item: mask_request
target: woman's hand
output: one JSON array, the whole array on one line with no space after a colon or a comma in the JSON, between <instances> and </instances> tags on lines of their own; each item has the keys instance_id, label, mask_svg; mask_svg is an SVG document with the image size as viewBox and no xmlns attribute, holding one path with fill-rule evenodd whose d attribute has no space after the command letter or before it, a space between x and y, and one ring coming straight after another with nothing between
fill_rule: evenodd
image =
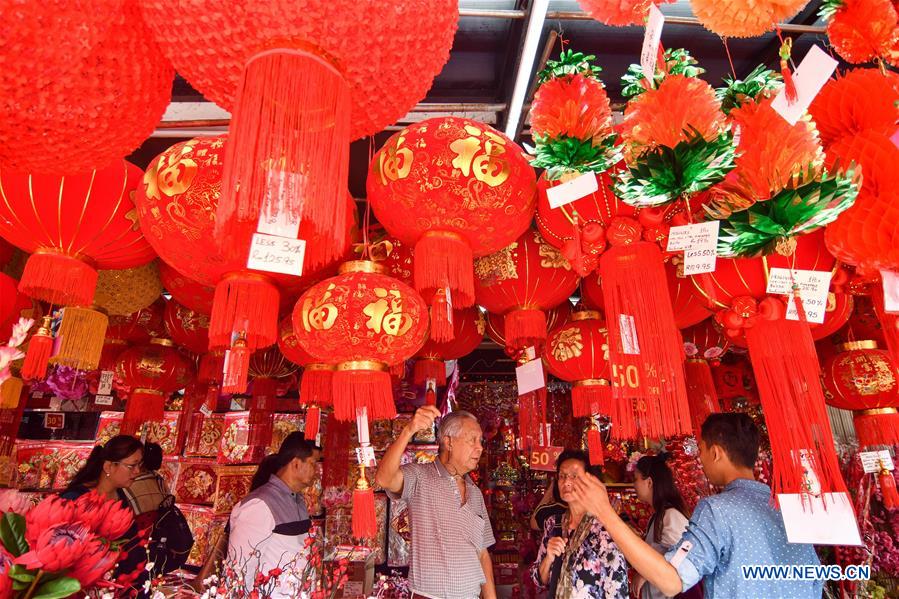
<instances>
[{"instance_id":1,"label":"woman's hand","mask_svg":"<svg viewBox=\"0 0 899 599\"><path fill-rule=\"evenodd\" d=\"M561 537L552 537L547 544L547 554L545 559L552 561L557 557L561 556L564 553L567 543L565 539Z\"/></svg>"},{"instance_id":2,"label":"woman's hand","mask_svg":"<svg viewBox=\"0 0 899 599\"><path fill-rule=\"evenodd\" d=\"M582 473L573 482L573 493L577 501L583 505L589 513L598 519L602 522L604 516L614 511L610 503L608 493L604 484L595 477L588 473Z\"/></svg>"}]
</instances>

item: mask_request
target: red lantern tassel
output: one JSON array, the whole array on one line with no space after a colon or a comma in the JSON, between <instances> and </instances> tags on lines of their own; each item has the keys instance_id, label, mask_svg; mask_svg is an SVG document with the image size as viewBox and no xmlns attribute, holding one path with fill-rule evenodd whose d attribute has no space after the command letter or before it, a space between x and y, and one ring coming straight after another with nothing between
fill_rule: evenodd
<instances>
[{"instance_id":1,"label":"red lantern tassel","mask_svg":"<svg viewBox=\"0 0 899 599\"><path fill-rule=\"evenodd\" d=\"M879 472L878 479L883 500L884 507L890 509L899 508L899 495L894 477L892 472L884 468Z\"/></svg>"},{"instance_id":2,"label":"red lantern tassel","mask_svg":"<svg viewBox=\"0 0 899 599\"><path fill-rule=\"evenodd\" d=\"M449 287L455 308L465 308L474 304L474 286L473 255L470 247L463 237L455 233L442 231L428 231L421 236L414 248L414 278L416 290L423 293Z\"/></svg>"},{"instance_id":3,"label":"red lantern tassel","mask_svg":"<svg viewBox=\"0 0 899 599\"><path fill-rule=\"evenodd\" d=\"M428 379L434 379L437 386L446 386L446 366L443 360L428 357L430 358L420 358L415 361L413 373L413 380L416 385L424 385Z\"/></svg>"},{"instance_id":4,"label":"red lantern tassel","mask_svg":"<svg viewBox=\"0 0 899 599\"><path fill-rule=\"evenodd\" d=\"M234 344L227 353L225 363L225 368L223 376L223 381L222 392L232 394L237 394L246 392L248 381L249 364L251 352L247 346L246 340L244 336L240 336L235 340Z\"/></svg>"},{"instance_id":5,"label":"red lantern tassel","mask_svg":"<svg viewBox=\"0 0 899 599\"><path fill-rule=\"evenodd\" d=\"M345 250L347 205L345 194L349 163L351 98L349 88L341 73L328 61L313 53L298 49L276 48L258 53L248 61L237 90L226 149L221 198L216 215L216 239L231 259L246 261L246 246L234 243L233 239L248 239L256 229L261 212L268 211L273 217L285 212L302 222L311 222L316 230L329 232L316 252L321 264L306 263L307 267L314 268L337 258Z\"/></svg>"},{"instance_id":6,"label":"red lantern tassel","mask_svg":"<svg viewBox=\"0 0 899 599\"><path fill-rule=\"evenodd\" d=\"M438 289L435 294L430 307L430 338L439 343L445 343L453 340L454 336L452 305L446 301L447 289Z\"/></svg>"},{"instance_id":7,"label":"red lantern tassel","mask_svg":"<svg viewBox=\"0 0 899 599\"><path fill-rule=\"evenodd\" d=\"M523 395L519 396L519 408L518 412L519 428L519 436L521 440L521 449L527 452L538 444L533 434L535 427L536 416L535 395L531 392Z\"/></svg>"},{"instance_id":8,"label":"red lantern tassel","mask_svg":"<svg viewBox=\"0 0 899 599\"><path fill-rule=\"evenodd\" d=\"M384 365L376 362L346 362L338 365L333 377L334 416L340 421L355 421L357 410L366 408L370 420L393 419L396 414L390 375Z\"/></svg>"},{"instance_id":9,"label":"red lantern tassel","mask_svg":"<svg viewBox=\"0 0 899 599\"><path fill-rule=\"evenodd\" d=\"M721 409L710 366L705 359L686 359L685 366L686 381L693 431L699 432L704 421L710 414L720 412Z\"/></svg>"},{"instance_id":10,"label":"red lantern tassel","mask_svg":"<svg viewBox=\"0 0 899 599\"><path fill-rule=\"evenodd\" d=\"M353 536L357 539L374 539L377 532L377 524L374 500L374 493L365 476L365 465L359 464L360 473L353 496L352 515L352 526Z\"/></svg>"},{"instance_id":11,"label":"red lantern tassel","mask_svg":"<svg viewBox=\"0 0 899 599\"><path fill-rule=\"evenodd\" d=\"M312 405L306 411L304 422L304 439L313 441L317 438L320 426L321 411L318 406Z\"/></svg>"},{"instance_id":12,"label":"red lantern tassel","mask_svg":"<svg viewBox=\"0 0 899 599\"><path fill-rule=\"evenodd\" d=\"M258 377L253 379L252 396L248 418L249 429L248 446L267 447L272 440L273 427L272 412L278 384L276 380L270 377Z\"/></svg>"},{"instance_id":13,"label":"red lantern tassel","mask_svg":"<svg viewBox=\"0 0 899 599\"><path fill-rule=\"evenodd\" d=\"M572 415L577 418L586 417L599 413L609 416L612 412L611 403L612 399L611 388L608 381L599 378L573 382L572 391Z\"/></svg>"},{"instance_id":14,"label":"red lantern tassel","mask_svg":"<svg viewBox=\"0 0 899 599\"><path fill-rule=\"evenodd\" d=\"M783 493L799 493L807 491L806 467L802 462L802 453L806 454L809 468L815 474L823 492L845 492L846 488L840 472L831 429L826 410L820 376L820 368L813 340L800 302L796 297L801 321L786 320L785 308L780 301L769 297L759 305L759 312L771 316L758 318L754 325L746 329L746 339L770 440L774 469L772 489L774 496Z\"/></svg>"},{"instance_id":15,"label":"red lantern tassel","mask_svg":"<svg viewBox=\"0 0 899 599\"><path fill-rule=\"evenodd\" d=\"M782 44L779 51L780 59L781 74L783 78L785 97L789 105L795 103L798 99L798 95L796 87L789 64L792 47L792 38L787 38L786 40L782 40Z\"/></svg>"},{"instance_id":16,"label":"red lantern tassel","mask_svg":"<svg viewBox=\"0 0 899 599\"><path fill-rule=\"evenodd\" d=\"M97 271L83 260L51 250L38 249L26 262L18 288L24 295L56 305L89 306L93 302L98 276Z\"/></svg>"},{"instance_id":17,"label":"red lantern tassel","mask_svg":"<svg viewBox=\"0 0 899 599\"><path fill-rule=\"evenodd\" d=\"M640 399L639 428L651 439L691 433L690 415L683 369L684 354L681 335L676 326L660 249L655 243L641 242L610 247L600 259L600 271L608 325L612 392L616 411L621 413L633 404L621 400ZM630 423L625 420L625 431L631 432Z\"/></svg>"},{"instance_id":18,"label":"red lantern tassel","mask_svg":"<svg viewBox=\"0 0 899 599\"><path fill-rule=\"evenodd\" d=\"M224 352L218 351L205 353L201 356L199 364L197 380L202 383L221 383L223 377L224 365Z\"/></svg>"},{"instance_id":19,"label":"red lantern tassel","mask_svg":"<svg viewBox=\"0 0 899 599\"><path fill-rule=\"evenodd\" d=\"M241 331L245 333L246 343L251 350L262 348L274 344L277 339L277 319L279 307L279 291L266 276L254 273L239 272L229 274L216 285L209 331L209 349L224 349L230 347L233 332Z\"/></svg>"},{"instance_id":20,"label":"red lantern tassel","mask_svg":"<svg viewBox=\"0 0 899 599\"><path fill-rule=\"evenodd\" d=\"M166 396L163 392L151 389L139 388L133 390L127 400L123 419L120 429L121 434L136 435L143 424L148 421L157 422L163 422Z\"/></svg>"},{"instance_id":21,"label":"red lantern tassel","mask_svg":"<svg viewBox=\"0 0 899 599\"><path fill-rule=\"evenodd\" d=\"M349 474L349 457L351 438L351 429L353 425L351 421L339 421L331 415L327 420L327 426L324 437L324 461L322 483L323 487L346 487Z\"/></svg>"},{"instance_id":22,"label":"red lantern tassel","mask_svg":"<svg viewBox=\"0 0 899 599\"><path fill-rule=\"evenodd\" d=\"M894 407L858 411L854 413L854 426L860 447L886 445L899 445L899 411Z\"/></svg>"},{"instance_id":23,"label":"red lantern tassel","mask_svg":"<svg viewBox=\"0 0 899 599\"><path fill-rule=\"evenodd\" d=\"M600 431L596 428L592 428L588 430L587 438L588 452L591 465L595 465L604 466L604 461L603 446Z\"/></svg>"},{"instance_id":24,"label":"red lantern tassel","mask_svg":"<svg viewBox=\"0 0 899 599\"><path fill-rule=\"evenodd\" d=\"M22 378L26 380L41 380L45 378L53 345L53 338L51 330L51 316L44 316L40 327L37 332L33 335L29 343L21 373Z\"/></svg>"},{"instance_id":25,"label":"red lantern tassel","mask_svg":"<svg viewBox=\"0 0 899 599\"><path fill-rule=\"evenodd\" d=\"M304 367L300 385L300 400L307 404L312 404L323 407L327 407L333 404L332 396L333 378L333 367L325 364L309 364Z\"/></svg>"},{"instance_id":26,"label":"red lantern tassel","mask_svg":"<svg viewBox=\"0 0 899 599\"><path fill-rule=\"evenodd\" d=\"M504 330L507 347L520 348L535 346L541 346L545 343L547 335L547 325L545 313L541 309L523 308L513 310L505 315Z\"/></svg>"}]
</instances>

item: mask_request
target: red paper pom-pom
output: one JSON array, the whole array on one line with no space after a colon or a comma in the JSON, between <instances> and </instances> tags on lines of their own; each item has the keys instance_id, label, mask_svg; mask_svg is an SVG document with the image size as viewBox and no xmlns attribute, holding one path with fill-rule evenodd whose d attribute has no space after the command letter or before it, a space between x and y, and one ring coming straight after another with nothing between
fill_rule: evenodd
<instances>
[{"instance_id":1,"label":"red paper pom-pom","mask_svg":"<svg viewBox=\"0 0 899 599\"><path fill-rule=\"evenodd\" d=\"M818 128L822 141L826 147L845 136L853 136L864 130L875 130L890 136L895 131L897 116L896 104L899 100L899 76L889 71L883 72L877 69L854 69L838 79L828 81L811 104L809 110Z\"/></svg>"},{"instance_id":2,"label":"red paper pom-pom","mask_svg":"<svg viewBox=\"0 0 899 599\"><path fill-rule=\"evenodd\" d=\"M67 51L67 45L57 46L54 39L44 32L44 48L54 48L52 61L65 65L49 77L43 73L41 61L31 54L19 54L19 59L4 66L8 73L0 90L0 163L22 170L38 173L77 173L105 166L111 161L126 156L149 136L160 119L170 99L173 70L153 41L141 17L136 0L127 0L120 9L105 11L95 5L88 9L103 17L107 25L107 35L96 43L89 54L76 61Z\"/></svg>"},{"instance_id":3,"label":"red paper pom-pom","mask_svg":"<svg viewBox=\"0 0 899 599\"><path fill-rule=\"evenodd\" d=\"M641 24L649 11L649 6L653 4L657 5L675 1L673 0L577 0L581 7L595 19L607 25L616 26L623 26Z\"/></svg>"},{"instance_id":4,"label":"red paper pom-pom","mask_svg":"<svg viewBox=\"0 0 899 599\"><path fill-rule=\"evenodd\" d=\"M695 15L706 28L722 37L754 37L759 36L773 29L776 24L795 15L807 4L808 0L691 0L691 6Z\"/></svg>"},{"instance_id":5,"label":"red paper pom-pom","mask_svg":"<svg viewBox=\"0 0 899 599\"><path fill-rule=\"evenodd\" d=\"M899 64L899 14L891 0L843 0L841 6L834 14L827 24L826 32L831 44L840 57L850 63L859 64L882 58L895 65Z\"/></svg>"}]
</instances>

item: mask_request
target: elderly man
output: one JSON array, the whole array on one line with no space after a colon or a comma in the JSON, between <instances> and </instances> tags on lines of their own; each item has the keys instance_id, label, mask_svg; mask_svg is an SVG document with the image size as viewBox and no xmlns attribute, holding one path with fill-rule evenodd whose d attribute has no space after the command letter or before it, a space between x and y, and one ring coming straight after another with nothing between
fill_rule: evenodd
<instances>
[{"instance_id":1,"label":"elderly man","mask_svg":"<svg viewBox=\"0 0 899 599\"><path fill-rule=\"evenodd\" d=\"M439 452L437 461L429 464L409 464L401 467L401 458L408 444L417 432L429 429L440 414L434 406L424 406L418 410L385 454L378 469L376 480L395 499L404 499L408 505L412 535L410 578L414 598L443 599L496 599L491 560L488 549L495 541L482 494L467 475L476 468L483 450L481 428L474 416L465 411L453 412L444 418L438 432Z\"/></svg>"}]
</instances>

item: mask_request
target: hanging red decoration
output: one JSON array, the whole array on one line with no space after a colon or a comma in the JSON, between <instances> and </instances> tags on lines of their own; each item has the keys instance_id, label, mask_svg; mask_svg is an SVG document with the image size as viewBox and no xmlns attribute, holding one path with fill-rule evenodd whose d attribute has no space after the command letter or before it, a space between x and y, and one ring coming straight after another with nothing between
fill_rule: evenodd
<instances>
[{"instance_id":1,"label":"hanging red decoration","mask_svg":"<svg viewBox=\"0 0 899 599\"><path fill-rule=\"evenodd\" d=\"M273 423L272 416L275 410L275 401L279 384L294 374L298 369L296 365L290 361L282 354L276 345L253 353L249 363L249 374L252 379L251 396L249 407L249 445L266 447L270 444L273 430Z\"/></svg>"},{"instance_id":2,"label":"hanging red decoration","mask_svg":"<svg viewBox=\"0 0 899 599\"><path fill-rule=\"evenodd\" d=\"M535 173L522 149L503 134L487 125L455 116L426 120L406 128L391 137L373 159L367 181L368 199L377 218L389 232L403 243L414 247L415 288L427 298L440 289L450 289L452 306L459 308L471 306L475 300L472 259L496 252L512 242L529 227L535 204Z\"/></svg>"},{"instance_id":3,"label":"hanging red decoration","mask_svg":"<svg viewBox=\"0 0 899 599\"><path fill-rule=\"evenodd\" d=\"M895 66L899 66L899 12L891 0L826 0L818 13L827 20L826 34L831 45L840 57L847 62L855 64L865 63L880 59L885 60Z\"/></svg>"},{"instance_id":4,"label":"hanging red decoration","mask_svg":"<svg viewBox=\"0 0 899 599\"><path fill-rule=\"evenodd\" d=\"M159 261L160 278L164 287L177 302L189 309L202 314L211 314L215 291L214 286L205 286L182 275L176 270L164 262Z\"/></svg>"},{"instance_id":5,"label":"hanging red decoration","mask_svg":"<svg viewBox=\"0 0 899 599\"><path fill-rule=\"evenodd\" d=\"M168 337L178 345L184 347L194 353L199 354L204 354L208 351L209 341L208 333L209 327L209 316L189 309L174 300L166 303L164 314L165 329L168 333Z\"/></svg>"},{"instance_id":6,"label":"hanging red decoration","mask_svg":"<svg viewBox=\"0 0 899 599\"><path fill-rule=\"evenodd\" d=\"M141 233L131 196L140 179L140 169L120 159L103 169L82 174L63 177L27 174L6 169L0 170L0 187L3 191L4 202L0 202L0 235L24 251L31 253L18 288L31 297L57 305L88 305L93 301L98 269L128 268L145 264L154 258L154 252Z\"/></svg>"},{"instance_id":7,"label":"hanging red decoration","mask_svg":"<svg viewBox=\"0 0 899 599\"><path fill-rule=\"evenodd\" d=\"M607 25L614 26L642 25L647 15L650 6L672 2L674 0L578 0L578 4L594 19Z\"/></svg>"},{"instance_id":8,"label":"hanging red decoration","mask_svg":"<svg viewBox=\"0 0 899 599\"><path fill-rule=\"evenodd\" d=\"M106 334L106 340L118 340L133 344L147 344L152 337L165 338L165 331L163 317L167 304L165 300L161 298L149 306L126 316L110 316Z\"/></svg>"},{"instance_id":9,"label":"hanging red decoration","mask_svg":"<svg viewBox=\"0 0 899 599\"><path fill-rule=\"evenodd\" d=\"M26 295L18 291L18 281L0 271L0 341L6 343L12 332L12 328L21 317L32 318L37 318L41 311L39 305Z\"/></svg>"},{"instance_id":10,"label":"hanging red decoration","mask_svg":"<svg viewBox=\"0 0 899 599\"><path fill-rule=\"evenodd\" d=\"M693 13L707 29L724 38L735 37L757 37L774 29L778 23L791 19L807 4L807 0L690 0Z\"/></svg>"},{"instance_id":11,"label":"hanging red decoration","mask_svg":"<svg viewBox=\"0 0 899 599\"><path fill-rule=\"evenodd\" d=\"M856 68L835 79L830 79L811 103L809 112L816 124L822 141L826 147L843 137L852 137L863 131L870 130L890 136L895 131L896 113L895 103L899 100L899 75L892 72L873 68L866 69Z\"/></svg>"},{"instance_id":12,"label":"hanging red decoration","mask_svg":"<svg viewBox=\"0 0 899 599\"><path fill-rule=\"evenodd\" d=\"M686 358L685 371L692 423L694 431L699 431L702 424L709 415L721 411L710 362L717 363L731 345L714 325L714 319L709 318L700 323L682 331Z\"/></svg>"},{"instance_id":13,"label":"hanging red decoration","mask_svg":"<svg viewBox=\"0 0 899 599\"><path fill-rule=\"evenodd\" d=\"M875 341L861 339L843 344L837 353L823 365L822 378L825 387L827 403L835 407L853 411L856 431L860 446L889 445L899 445L899 384L894 366L887 351L878 348Z\"/></svg>"},{"instance_id":14,"label":"hanging red decoration","mask_svg":"<svg viewBox=\"0 0 899 599\"><path fill-rule=\"evenodd\" d=\"M308 405L324 407L333 405L332 393L334 366L318 360L302 348L294 332L292 318L288 316L281 320L278 346L281 352L287 359L303 368L300 384L300 401Z\"/></svg>"},{"instance_id":15,"label":"hanging red decoration","mask_svg":"<svg viewBox=\"0 0 899 599\"><path fill-rule=\"evenodd\" d=\"M146 345L131 348L121 355L116 366L116 373L132 390L127 400L125 413L121 428L122 434L135 434L144 423L150 421L161 422L164 417L165 403L171 393L185 387L194 376L194 370L190 360L176 350L173 343L167 339L154 338Z\"/></svg>"},{"instance_id":16,"label":"hanging red decoration","mask_svg":"<svg viewBox=\"0 0 899 599\"><path fill-rule=\"evenodd\" d=\"M55 11L30 23L39 39L27 44L38 46L38 51L11 55L12 48L4 45L6 59L0 81L0 163L7 167L39 174L73 174L102 168L132 152L151 134L169 103L174 72L146 29L137 0L127 0L123 2L92 4L78 18L80 25L68 21L77 2L61 11L59 22ZM66 22L77 28L56 37L52 32ZM41 26L46 20L54 23L47 30ZM39 10L51 10L50 6L40 4Z\"/></svg>"},{"instance_id":17,"label":"hanging red decoration","mask_svg":"<svg viewBox=\"0 0 899 599\"><path fill-rule=\"evenodd\" d=\"M271 201L274 215L282 210L297 217L321 237L317 245L329 261L342 256L347 239L344 224L349 215L341 193L347 178L350 140L374 134L403 116L422 98L447 59L459 16L455 0L418 0L391 7L390 18L385 20L382 5L371 1L309 2L305 3L249 1L237 8L209 12L206 2L195 0L179 5L177 23L171 19L171 7L164 2L144 2L144 14L158 41L177 69L201 94L232 112L231 132L234 137L228 148L223 200L217 209L216 233L223 252L233 236L243 237L255 231L260 209ZM204 44L189 39L185 30L202 35Z\"/></svg>"},{"instance_id":18,"label":"hanging red decoration","mask_svg":"<svg viewBox=\"0 0 899 599\"><path fill-rule=\"evenodd\" d=\"M391 418L396 415L388 366L407 360L423 346L426 337L428 324L426 307L420 296L408 286L383 274L384 268L369 260L343 263L337 276L316 284L302 295L293 311L294 331L301 347L317 359L336 366L333 381L334 414L338 420L354 420L359 409L366 408L369 420Z\"/></svg>"},{"instance_id":19,"label":"hanging red decoration","mask_svg":"<svg viewBox=\"0 0 899 599\"><path fill-rule=\"evenodd\" d=\"M434 379L437 386L446 386L446 371L445 360L456 360L467 355L476 349L483 339L486 327L486 319L477 306L468 308L454 310L452 320L453 332L452 341L442 343L429 339L415 357L414 375L414 383L424 385L428 379Z\"/></svg>"},{"instance_id":20,"label":"hanging red decoration","mask_svg":"<svg viewBox=\"0 0 899 599\"><path fill-rule=\"evenodd\" d=\"M576 288L579 278L558 250L544 241L538 232L529 229L517 240L498 252L476 260L474 268L476 277L475 284L478 303L491 312L504 315L504 335L508 347L515 349L541 345L546 341L547 329L545 311L565 302Z\"/></svg>"},{"instance_id":21,"label":"hanging red decoration","mask_svg":"<svg viewBox=\"0 0 899 599\"><path fill-rule=\"evenodd\" d=\"M516 349L512 347L507 343L505 333L505 316L501 314L494 314L488 313L486 316L486 333L489 338L504 349L506 354L513 359L517 360L523 352L523 348ZM572 312L572 305L568 300L545 312L547 327L547 332L551 332L568 321ZM542 355L543 348L540 346L536 347L538 354Z\"/></svg>"}]
</instances>

